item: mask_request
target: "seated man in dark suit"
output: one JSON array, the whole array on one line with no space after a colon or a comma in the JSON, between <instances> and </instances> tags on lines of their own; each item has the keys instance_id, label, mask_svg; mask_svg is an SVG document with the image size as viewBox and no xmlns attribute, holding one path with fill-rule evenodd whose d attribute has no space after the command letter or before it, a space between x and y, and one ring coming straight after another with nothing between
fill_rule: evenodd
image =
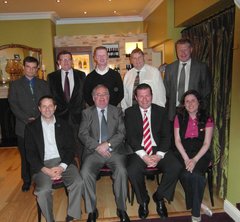
<instances>
[{"instance_id":1,"label":"seated man in dark suit","mask_svg":"<svg viewBox=\"0 0 240 222\"><path fill-rule=\"evenodd\" d=\"M47 222L53 222L54 218L52 210L53 209L52 190L52 185L53 181L62 178L64 183L68 190L69 194L68 207L66 221L67 222L71 221L76 218L79 219L81 214L80 203L82 194L83 182L80 176L77 168L74 163L74 151L75 145L72 130L68 123L58 118L55 118L54 113L56 109L56 104L51 96L44 96L39 101L39 108L41 116L26 126L25 133L26 156L30 164L31 170L33 174L32 178L36 185L34 193L37 197L37 200L43 214Z\"/></svg>"},{"instance_id":2,"label":"seated man in dark suit","mask_svg":"<svg viewBox=\"0 0 240 222\"><path fill-rule=\"evenodd\" d=\"M163 174L161 182L156 191L153 195L153 199L156 203L156 209L160 217L163 218L169 217L165 205L164 198L169 201L173 200L174 193L176 184L182 167L178 161L169 149L170 144L169 123L167 116L167 113L164 108L152 103L152 92L151 87L147 84L144 83L137 86L135 90L135 97L138 104L131 107L125 110L126 143L133 149L134 153L129 155L127 163L127 169L129 178L135 192L139 207L138 213L140 218L146 218L149 212L148 205L150 199L147 192L144 177L144 172L147 167L156 167L160 169Z\"/></svg>"},{"instance_id":3,"label":"seated man in dark suit","mask_svg":"<svg viewBox=\"0 0 240 222\"><path fill-rule=\"evenodd\" d=\"M130 220L126 212L127 184L127 172L125 166L125 149L124 145L125 131L124 123L121 109L109 104L109 91L107 87L103 85L97 85L93 90L92 94L95 105L83 110L82 120L79 131L79 137L84 145L83 163L80 174L84 182L85 188L84 190L86 209L89 215L88 216L87 222L95 222L97 217L96 200L96 179L100 169L106 164L111 169L114 183L113 187L114 191L117 208L117 212L121 222L129 222Z\"/></svg>"}]
</instances>

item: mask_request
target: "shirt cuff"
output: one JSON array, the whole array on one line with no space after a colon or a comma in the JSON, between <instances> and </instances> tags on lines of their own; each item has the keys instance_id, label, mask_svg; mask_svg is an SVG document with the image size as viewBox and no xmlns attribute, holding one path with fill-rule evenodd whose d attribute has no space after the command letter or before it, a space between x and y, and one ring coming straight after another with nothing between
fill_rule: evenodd
<instances>
[{"instance_id":1,"label":"shirt cuff","mask_svg":"<svg viewBox=\"0 0 240 222\"><path fill-rule=\"evenodd\" d=\"M143 158L143 156L148 155L145 151L146 150L139 150L135 152L142 160Z\"/></svg>"},{"instance_id":2,"label":"shirt cuff","mask_svg":"<svg viewBox=\"0 0 240 222\"><path fill-rule=\"evenodd\" d=\"M156 155L160 156L161 158L162 159L163 159L166 153L166 152L157 151Z\"/></svg>"},{"instance_id":3,"label":"shirt cuff","mask_svg":"<svg viewBox=\"0 0 240 222\"><path fill-rule=\"evenodd\" d=\"M60 163L59 166L61 166L63 169L63 173L65 171L68 166L68 165L64 163Z\"/></svg>"}]
</instances>

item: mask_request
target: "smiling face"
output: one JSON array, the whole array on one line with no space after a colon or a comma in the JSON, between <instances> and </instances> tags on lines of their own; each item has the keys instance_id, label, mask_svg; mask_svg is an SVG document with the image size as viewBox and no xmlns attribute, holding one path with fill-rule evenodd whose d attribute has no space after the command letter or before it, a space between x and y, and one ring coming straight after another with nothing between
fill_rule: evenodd
<instances>
[{"instance_id":1,"label":"smiling face","mask_svg":"<svg viewBox=\"0 0 240 222\"><path fill-rule=\"evenodd\" d=\"M188 43L185 43L181 44L177 44L176 46L176 50L178 59L182 62L186 62L187 61L191 58L192 48L190 44Z\"/></svg>"},{"instance_id":2,"label":"smiling face","mask_svg":"<svg viewBox=\"0 0 240 222\"><path fill-rule=\"evenodd\" d=\"M47 121L52 120L54 115L55 109L56 111L56 106L53 101L53 100L49 98L46 98L42 99L42 100L39 106L40 107L38 107L42 117Z\"/></svg>"},{"instance_id":3,"label":"smiling face","mask_svg":"<svg viewBox=\"0 0 240 222\"><path fill-rule=\"evenodd\" d=\"M145 61L144 63L144 57L142 53L138 52L139 53L135 53L131 54L131 55L130 59L132 64L133 64L134 68L138 69L136 70L141 70L141 69L144 65Z\"/></svg>"},{"instance_id":4,"label":"smiling face","mask_svg":"<svg viewBox=\"0 0 240 222\"><path fill-rule=\"evenodd\" d=\"M107 67L108 63L108 56L107 51L108 50L104 49L100 48L102 49L97 49L94 56L94 59L97 65L100 69Z\"/></svg>"},{"instance_id":5,"label":"smiling face","mask_svg":"<svg viewBox=\"0 0 240 222\"><path fill-rule=\"evenodd\" d=\"M152 100L152 96L151 92L149 88L145 88L147 89L139 89L136 91L137 93L135 97L137 102L138 102L138 105L143 109L147 109L151 106Z\"/></svg>"},{"instance_id":6,"label":"smiling face","mask_svg":"<svg viewBox=\"0 0 240 222\"><path fill-rule=\"evenodd\" d=\"M65 71L69 71L72 67L73 64L72 57L70 54L63 54L59 56L58 63L62 70L63 69Z\"/></svg>"},{"instance_id":7,"label":"smiling face","mask_svg":"<svg viewBox=\"0 0 240 222\"><path fill-rule=\"evenodd\" d=\"M194 116L198 112L199 102L196 96L192 94L187 95L184 99L184 105L189 114L190 115Z\"/></svg>"},{"instance_id":8,"label":"smiling face","mask_svg":"<svg viewBox=\"0 0 240 222\"><path fill-rule=\"evenodd\" d=\"M101 109L103 109L107 107L109 103L109 93L108 89L102 86L100 87L98 87L93 90L93 100L95 104L95 106Z\"/></svg>"}]
</instances>

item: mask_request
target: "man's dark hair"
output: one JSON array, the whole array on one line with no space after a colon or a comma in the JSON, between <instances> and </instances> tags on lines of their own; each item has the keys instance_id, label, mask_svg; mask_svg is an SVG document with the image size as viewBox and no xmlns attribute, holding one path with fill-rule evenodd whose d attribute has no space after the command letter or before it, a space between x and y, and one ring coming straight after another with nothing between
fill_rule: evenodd
<instances>
[{"instance_id":1,"label":"man's dark hair","mask_svg":"<svg viewBox=\"0 0 240 222\"><path fill-rule=\"evenodd\" d=\"M36 63L37 67L39 66L39 62L36 58L31 56L26 56L28 57L25 57L23 61L23 65L25 66L26 62L31 63Z\"/></svg>"},{"instance_id":2,"label":"man's dark hair","mask_svg":"<svg viewBox=\"0 0 240 222\"><path fill-rule=\"evenodd\" d=\"M54 105L56 105L56 102L54 98L52 97L54 96L48 95L44 95L46 96L42 96L39 100L38 103L38 107L41 106L41 102L45 99L49 99L52 100Z\"/></svg>"},{"instance_id":3,"label":"man's dark hair","mask_svg":"<svg viewBox=\"0 0 240 222\"><path fill-rule=\"evenodd\" d=\"M140 84L136 87L134 91L134 95L137 96L137 91L140 90L145 89L149 89L152 96L152 90L151 86L145 83L141 83L143 84Z\"/></svg>"},{"instance_id":4,"label":"man's dark hair","mask_svg":"<svg viewBox=\"0 0 240 222\"><path fill-rule=\"evenodd\" d=\"M131 57L133 54L137 54L138 53L143 55L144 57L144 55L143 51L139 48L134 48L136 49L133 49L130 55Z\"/></svg>"},{"instance_id":5,"label":"man's dark hair","mask_svg":"<svg viewBox=\"0 0 240 222\"><path fill-rule=\"evenodd\" d=\"M62 50L64 51L60 51L57 56L57 61L60 60L60 56L63 55L70 55L70 56L72 60L72 53L66 50Z\"/></svg>"}]
</instances>

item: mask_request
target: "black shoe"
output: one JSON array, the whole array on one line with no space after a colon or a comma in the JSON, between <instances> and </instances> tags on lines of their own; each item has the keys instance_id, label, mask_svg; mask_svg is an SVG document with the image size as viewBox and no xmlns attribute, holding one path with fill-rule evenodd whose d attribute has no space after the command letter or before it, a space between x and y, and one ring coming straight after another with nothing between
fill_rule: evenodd
<instances>
[{"instance_id":1,"label":"black shoe","mask_svg":"<svg viewBox=\"0 0 240 222\"><path fill-rule=\"evenodd\" d=\"M66 222L70 222L74 220L75 219L71 216L67 215L66 220Z\"/></svg>"},{"instance_id":2,"label":"black shoe","mask_svg":"<svg viewBox=\"0 0 240 222\"><path fill-rule=\"evenodd\" d=\"M139 218L143 219L147 217L149 213L148 206L148 202L144 202L144 203L139 205L138 213L139 217Z\"/></svg>"},{"instance_id":3,"label":"black shoe","mask_svg":"<svg viewBox=\"0 0 240 222\"><path fill-rule=\"evenodd\" d=\"M156 210L159 216L163 219L168 217L168 214L167 209L165 205L164 200L163 198L159 199L158 200L157 195L155 192L153 195L153 199L156 204Z\"/></svg>"},{"instance_id":4,"label":"black shoe","mask_svg":"<svg viewBox=\"0 0 240 222\"><path fill-rule=\"evenodd\" d=\"M26 192L30 190L30 183L24 182L22 186L22 192Z\"/></svg>"},{"instance_id":5,"label":"black shoe","mask_svg":"<svg viewBox=\"0 0 240 222\"><path fill-rule=\"evenodd\" d=\"M120 222L130 222L130 220L126 211L122 210L117 210L117 215L119 216L120 220Z\"/></svg>"},{"instance_id":6,"label":"black shoe","mask_svg":"<svg viewBox=\"0 0 240 222\"><path fill-rule=\"evenodd\" d=\"M88 217L87 222L96 222L97 214L96 212L98 211L94 211L94 212L88 214Z\"/></svg>"}]
</instances>

